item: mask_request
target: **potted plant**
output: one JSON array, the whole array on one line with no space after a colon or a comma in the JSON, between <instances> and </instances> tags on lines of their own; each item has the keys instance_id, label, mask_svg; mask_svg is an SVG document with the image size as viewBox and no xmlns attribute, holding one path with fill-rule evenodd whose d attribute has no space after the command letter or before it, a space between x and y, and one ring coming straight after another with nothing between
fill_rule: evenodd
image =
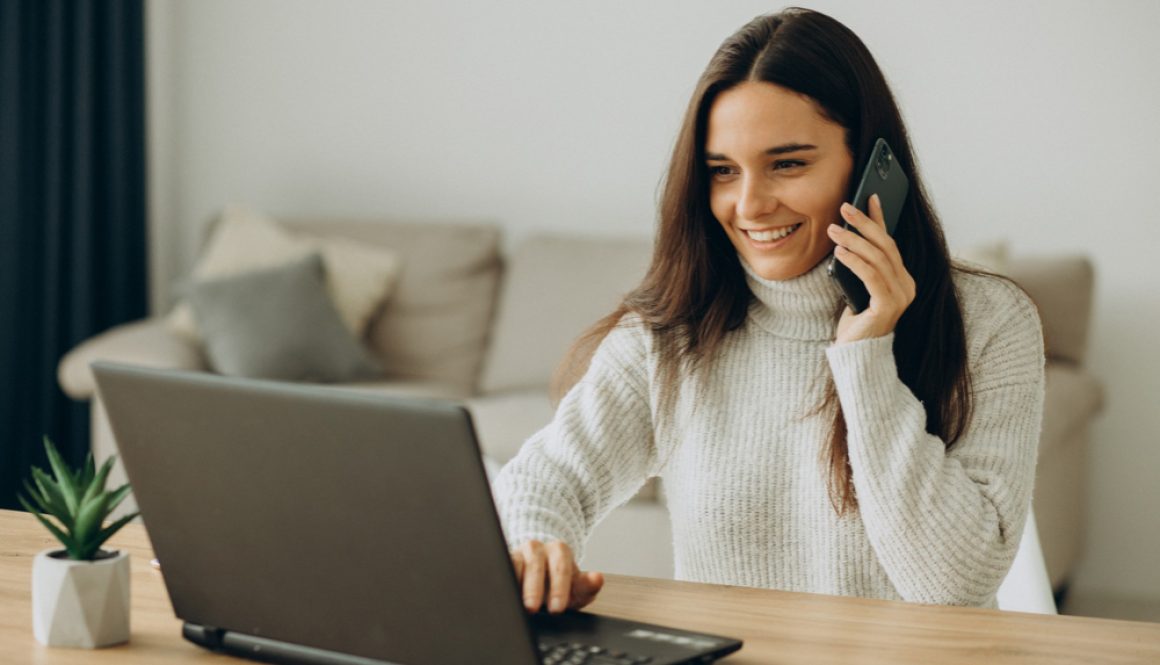
<instances>
[{"instance_id":1,"label":"potted plant","mask_svg":"<svg viewBox=\"0 0 1160 665\"><path fill-rule=\"evenodd\" d=\"M53 478L39 468L32 468L32 482L25 480L25 488L31 500L19 496L20 503L43 524L64 547L41 551L34 559L32 581L33 626L36 639L44 645L93 648L126 642L129 636L129 561L127 553L101 550L101 545L139 513L127 515L103 527L105 520L130 491L128 483L110 492L104 488L115 459L111 457L96 471L91 452L82 469L74 471L68 467L51 441L45 437L44 444L53 473Z\"/></svg>"}]
</instances>

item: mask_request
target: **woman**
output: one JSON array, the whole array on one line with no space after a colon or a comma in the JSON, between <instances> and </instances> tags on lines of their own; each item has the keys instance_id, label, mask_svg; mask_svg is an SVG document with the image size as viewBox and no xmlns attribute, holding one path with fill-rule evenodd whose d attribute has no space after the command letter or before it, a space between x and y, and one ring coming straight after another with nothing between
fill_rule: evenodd
<instances>
[{"instance_id":1,"label":"woman","mask_svg":"<svg viewBox=\"0 0 1160 665\"><path fill-rule=\"evenodd\" d=\"M928 201L897 106L873 58L855 34L828 16L796 8L755 19L722 44L699 81L675 146L661 206L655 254L644 281L575 346L565 367L576 367L553 421L528 441L497 478L495 493L528 609L556 612L590 603L603 584L599 573L581 573L575 564L590 529L652 476L662 476L667 491L677 579L923 602L995 607L995 594L1016 553L1030 501L1043 398L1043 345L1036 308L1018 288L1006 280L951 264L937 217ZM912 184L893 237L885 232L881 206L872 198L868 216L845 204L878 136L890 144ZM825 269L832 254L868 286L870 307L854 315ZM863 235L840 228L843 219Z\"/></svg>"}]
</instances>

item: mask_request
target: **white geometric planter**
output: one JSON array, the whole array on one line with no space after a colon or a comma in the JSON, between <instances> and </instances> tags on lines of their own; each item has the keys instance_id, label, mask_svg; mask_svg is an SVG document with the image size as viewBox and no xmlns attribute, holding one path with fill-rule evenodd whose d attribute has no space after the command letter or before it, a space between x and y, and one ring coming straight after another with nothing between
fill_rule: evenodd
<instances>
[{"instance_id":1,"label":"white geometric planter","mask_svg":"<svg viewBox=\"0 0 1160 665\"><path fill-rule=\"evenodd\" d=\"M94 648L127 642L129 636L129 556L124 552L118 552L110 557L90 562L64 558L63 550L44 550L34 558L32 580L33 627L36 640L48 646ZM62 558L53 557L54 552L61 554Z\"/></svg>"}]
</instances>

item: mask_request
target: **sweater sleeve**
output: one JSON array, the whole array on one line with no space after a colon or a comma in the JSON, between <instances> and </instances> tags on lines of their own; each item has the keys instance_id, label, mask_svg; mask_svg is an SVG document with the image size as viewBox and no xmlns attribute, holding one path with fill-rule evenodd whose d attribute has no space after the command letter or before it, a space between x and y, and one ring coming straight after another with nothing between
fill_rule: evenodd
<instances>
[{"instance_id":1,"label":"sweater sleeve","mask_svg":"<svg viewBox=\"0 0 1160 665\"><path fill-rule=\"evenodd\" d=\"M656 470L656 464L643 327L622 322L601 342L584 376L563 398L552 421L524 443L517 455L507 463L496 478L493 490L509 547L515 547L530 540L564 540L580 561L584 546L593 527L614 508L630 499Z\"/></svg>"},{"instance_id":2,"label":"sweater sleeve","mask_svg":"<svg viewBox=\"0 0 1160 665\"><path fill-rule=\"evenodd\" d=\"M911 602L964 605L989 605L1010 568L1019 544L1030 503L1042 416L1044 388L1044 354L1041 325L1033 303L1014 286L1002 283L977 302L983 311L973 330L968 326L969 367L972 374L973 413L964 432L948 452L942 440L926 432L926 415L922 404L899 378L892 348L894 335L829 347L827 354L847 425L850 462L861 518L879 561L899 594Z\"/></svg>"}]
</instances>

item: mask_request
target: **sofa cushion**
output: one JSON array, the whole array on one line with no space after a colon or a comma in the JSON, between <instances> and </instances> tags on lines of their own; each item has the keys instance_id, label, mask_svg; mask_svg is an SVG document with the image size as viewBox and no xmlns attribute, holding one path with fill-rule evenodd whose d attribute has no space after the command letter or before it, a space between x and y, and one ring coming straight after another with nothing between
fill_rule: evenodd
<instances>
[{"instance_id":1,"label":"sofa cushion","mask_svg":"<svg viewBox=\"0 0 1160 665\"><path fill-rule=\"evenodd\" d=\"M509 260L495 325L480 384L481 392L488 393L533 387L544 388L572 342L587 328L615 308L626 293L637 285L644 275L651 257L652 242L647 238L594 238L546 235L533 235L522 243Z\"/></svg>"},{"instance_id":2,"label":"sofa cushion","mask_svg":"<svg viewBox=\"0 0 1160 665\"><path fill-rule=\"evenodd\" d=\"M292 229L320 236L339 236L363 243L391 247L401 258L400 274L389 300L372 322L366 340L392 380L445 383L462 393L474 392L487 340L502 266L499 253L500 230L495 224L457 221L348 221L332 219L287 219L282 222Z\"/></svg>"},{"instance_id":3,"label":"sofa cushion","mask_svg":"<svg viewBox=\"0 0 1160 665\"><path fill-rule=\"evenodd\" d=\"M1009 260L1006 274L1024 288L1038 307L1044 330L1046 353L1049 358L1081 365L1085 357L1092 310L1094 271L1089 259L1082 256L1017 256Z\"/></svg>"},{"instance_id":4,"label":"sofa cushion","mask_svg":"<svg viewBox=\"0 0 1160 665\"><path fill-rule=\"evenodd\" d=\"M224 375L294 381L339 382L382 374L371 356L345 326L327 291L322 257L316 253L282 266L197 282L190 288L188 297L205 340L206 352L213 370Z\"/></svg>"},{"instance_id":5,"label":"sofa cushion","mask_svg":"<svg viewBox=\"0 0 1160 665\"><path fill-rule=\"evenodd\" d=\"M356 337L364 336L372 317L389 294L398 274L400 262L395 252L383 247L369 246L339 237L316 237L291 233L269 216L236 206L228 206L215 226L192 274L191 280L225 277L253 270L281 265L320 251L326 267L328 293L341 316L341 320ZM187 302L177 304L169 318L169 323L174 332L199 342L202 334Z\"/></svg>"}]
</instances>

